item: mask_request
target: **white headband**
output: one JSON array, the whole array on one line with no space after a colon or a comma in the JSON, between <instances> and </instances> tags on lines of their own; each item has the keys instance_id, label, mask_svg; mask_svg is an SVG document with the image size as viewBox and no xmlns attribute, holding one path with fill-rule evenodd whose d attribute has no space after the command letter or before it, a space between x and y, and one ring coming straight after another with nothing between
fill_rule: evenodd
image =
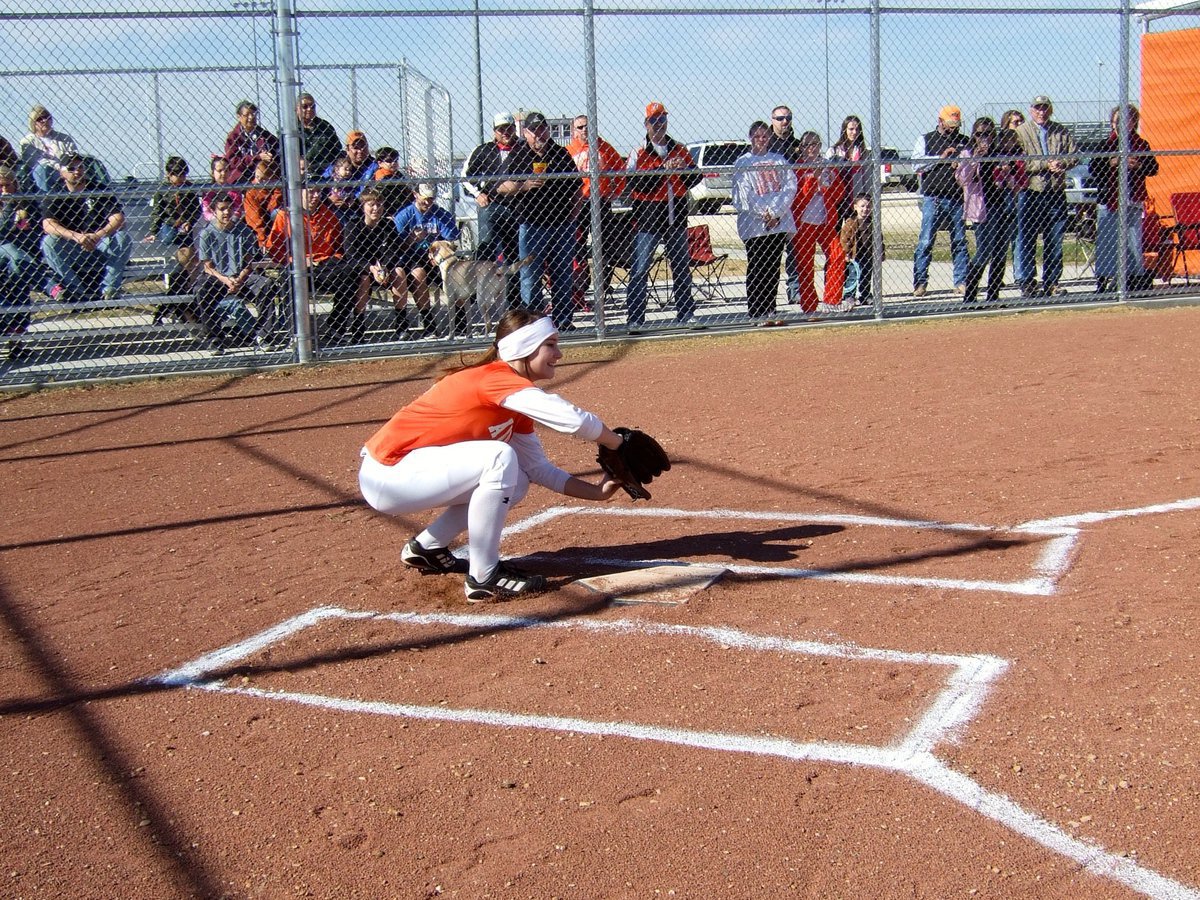
<instances>
[{"instance_id":1,"label":"white headband","mask_svg":"<svg viewBox=\"0 0 1200 900\"><path fill-rule=\"evenodd\" d=\"M511 362L525 358L532 354L551 336L557 334L558 330L551 317L547 316L523 326L506 335L497 342L498 357L503 361Z\"/></svg>"}]
</instances>

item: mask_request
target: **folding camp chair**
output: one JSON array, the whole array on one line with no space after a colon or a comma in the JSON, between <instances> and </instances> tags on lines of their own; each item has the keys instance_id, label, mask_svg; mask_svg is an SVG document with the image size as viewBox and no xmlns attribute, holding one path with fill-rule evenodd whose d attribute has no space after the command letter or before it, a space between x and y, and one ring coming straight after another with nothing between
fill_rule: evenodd
<instances>
[{"instance_id":1,"label":"folding camp chair","mask_svg":"<svg viewBox=\"0 0 1200 900\"><path fill-rule=\"evenodd\" d=\"M688 227L688 240L690 256L690 266L693 276L693 285L705 300L724 301L728 299L722 280L728 257L727 253L716 254L712 246L710 230L707 224Z\"/></svg>"},{"instance_id":2,"label":"folding camp chair","mask_svg":"<svg viewBox=\"0 0 1200 900\"><path fill-rule=\"evenodd\" d=\"M1185 282L1190 285L1189 251L1200 251L1200 192L1172 193L1171 200L1174 223L1169 228L1177 257L1182 257Z\"/></svg>"}]
</instances>

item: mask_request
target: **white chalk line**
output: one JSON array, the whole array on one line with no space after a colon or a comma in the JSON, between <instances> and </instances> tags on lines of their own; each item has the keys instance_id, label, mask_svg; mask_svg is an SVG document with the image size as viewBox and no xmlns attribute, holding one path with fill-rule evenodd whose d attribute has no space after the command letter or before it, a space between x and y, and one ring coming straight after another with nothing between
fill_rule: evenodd
<instances>
[{"instance_id":1,"label":"white chalk line","mask_svg":"<svg viewBox=\"0 0 1200 900\"><path fill-rule=\"evenodd\" d=\"M1045 528L1076 527L1115 519L1190 510L1200 508L1200 497L1193 497L1169 502L1133 508L1081 513L1027 522L1017 526L1015 530L1036 532Z\"/></svg>"},{"instance_id":2,"label":"white chalk line","mask_svg":"<svg viewBox=\"0 0 1200 900\"><path fill-rule=\"evenodd\" d=\"M727 569L738 574L767 575L774 577L884 586L906 586L939 589L998 592L1026 596L1049 596L1055 592L1057 582L1069 566L1079 534L1078 529L1057 525L1036 526L1033 522L1017 528L969 523L951 523L854 515L769 512L722 509L704 510L646 507L592 507L559 505L544 510L505 528L504 536L519 534L569 515L581 515L626 518L695 518L729 520L772 521L920 529L960 533L1019 532L1025 535L1043 535L1050 538L1032 566L1032 577L1012 581L881 574L861 571L734 564L721 564ZM656 565L689 565L677 559L630 560L585 555L580 562L633 569ZM539 553L529 558L542 558Z\"/></svg>"},{"instance_id":3,"label":"white chalk line","mask_svg":"<svg viewBox=\"0 0 1200 900\"><path fill-rule=\"evenodd\" d=\"M941 739L951 738L973 718L993 682L1006 668L1006 661L987 655L958 655L887 650L749 634L730 628L674 625L631 621L554 620L496 615L391 613L381 614L322 606L157 677L156 682L266 700L278 700L349 713L361 713L495 727L526 728L644 740L710 750L876 768L904 774L1054 852L1072 860L1096 876L1114 880L1148 896L1165 900L1200 900L1199 891L1074 836L945 765L931 751ZM357 700L315 694L230 686L205 677L317 623L335 618L388 620L411 625L449 624L467 628L561 628L693 637L725 647L950 667L948 683L904 741L892 747L826 742L804 742L776 737L724 733L555 716Z\"/></svg>"}]
</instances>

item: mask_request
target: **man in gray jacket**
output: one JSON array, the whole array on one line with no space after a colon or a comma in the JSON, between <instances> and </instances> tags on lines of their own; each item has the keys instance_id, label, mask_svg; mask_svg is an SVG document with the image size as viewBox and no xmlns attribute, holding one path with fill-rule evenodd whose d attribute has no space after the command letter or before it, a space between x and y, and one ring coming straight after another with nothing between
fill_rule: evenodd
<instances>
[{"instance_id":1,"label":"man in gray jacket","mask_svg":"<svg viewBox=\"0 0 1200 900\"><path fill-rule=\"evenodd\" d=\"M1029 118L1015 131L1026 157L1026 170L1029 176L1028 186L1018 197L1015 275L1023 296L1038 296L1037 281L1036 246L1039 233L1043 239L1042 295L1051 296L1067 293L1059 284L1063 270L1063 237L1068 219L1066 196L1066 172L1078 163L1077 148L1071 133L1061 124L1051 120L1053 106L1049 96L1039 95L1031 102Z\"/></svg>"}]
</instances>

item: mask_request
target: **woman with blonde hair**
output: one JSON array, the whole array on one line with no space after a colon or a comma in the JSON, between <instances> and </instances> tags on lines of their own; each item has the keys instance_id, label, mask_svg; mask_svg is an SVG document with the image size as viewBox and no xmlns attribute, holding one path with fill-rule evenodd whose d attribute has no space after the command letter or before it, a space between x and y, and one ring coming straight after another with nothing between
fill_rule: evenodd
<instances>
[{"instance_id":1,"label":"woman with blonde hair","mask_svg":"<svg viewBox=\"0 0 1200 900\"><path fill-rule=\"evenodd\" d=\"M59 170L62 160L72 154L82 154L74 138L67 134L54 129L52 115L46 107L39 104L32 107L29 116L30 132L20 141L19 148L22 167L40 191L47 192L61 190L63 183Z\"/></svg>"}]
</instances>

